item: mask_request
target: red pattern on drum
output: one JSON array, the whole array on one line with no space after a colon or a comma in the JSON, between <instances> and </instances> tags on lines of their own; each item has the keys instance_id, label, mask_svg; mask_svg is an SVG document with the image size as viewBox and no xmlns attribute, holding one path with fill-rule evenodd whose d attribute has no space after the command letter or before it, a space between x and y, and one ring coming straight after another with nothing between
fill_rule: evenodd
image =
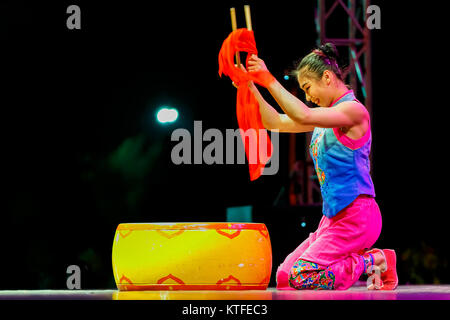
<instances>
[{"instance_id":1,"label":"red pattern on drum","mask_svg":"<svg viewBox=\"0 0 450 320\"><path fill-rule=\"evenodd\" d=\"M127 237L130 233L131 235L132 230L128 230L128 232L124 234L123 235L121 230L120 229L119 233L122 237L123 238Z\"/></svg>"},{"instance_id":2,"label":"red pattern on drum","mask_svg":"<svg viewBox=\"0 0 450 320\"><path fill-rule=\"evenodd\" d=\"M182 280L176 277L171 274L168 275L162 278L157 281L157 284L161 284L170 279L171 279L178 283L179 284L185 284Z\"/></svg>"},{"instance_id":3,"label":"red pattern on drum","mask_svg":"<svg viewBox=\"0 0 450 320\"><path fill-rule=\"evenodd\" d=\"M265 227L264 229L258 230L263 236L267 239L269 235L268 231Z\"/></svg>"},{"instance_id":4,"label":"red pattern on drum","mask_svg":"<svg viewBox=\"0 0 450 320\"><path fill-rule=\"evenodd\" d=\"M220 234L229 238L232 239L240 235L241 230L237 230L233 233L231 234L223 231L219 229L216 229L216 231Z\"/></svg>"},{"instance_id":5,"label":"red pattern on drum","mask_svg":"<svg viewBox=\"0 0 450 320\"><path fill-rule=\"evenodd\" d=\"M167 230L156 230L159 234L169 239L170 239L179 235L183 233L186 230L179 230L178 232L172 233L168 233Z\"/></svg>"},{"instance_id":6,"label":"red pattern on drum","mask_svg":"<svg viewBox=\"0 0 450 320\"><path fill-rule=\"evenodd\" d=\"M233 280L238 284L236 285L241 286L241 284L240 280L231 275L228 275L230 276L224 279L220 279L216 284L217 285L222 285L220 284L231 282L229 281Z\"/></svg>"}]
</instances>

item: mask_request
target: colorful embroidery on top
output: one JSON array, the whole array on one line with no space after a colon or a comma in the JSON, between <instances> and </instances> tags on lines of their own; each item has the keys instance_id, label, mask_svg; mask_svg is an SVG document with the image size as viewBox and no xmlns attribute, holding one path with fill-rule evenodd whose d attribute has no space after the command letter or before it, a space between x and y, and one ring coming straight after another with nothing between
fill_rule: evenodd
<instances>
[{"instance_id":1,"label":"colorful embroidery on top","mask_svg":"<svg viewBox=\"0 0 450 320\"><path fill-rule=\"evenodd\" d=\"M371 145L371 134L365 143L357 148L353 149L343 144L338 138L335 133L336 128L322 128L316 127L313 132L310 147L310 152L318 179L323 201L323 213L327 218L331 218L337 215L340 211L346 207L360 195L365 194L375 197L375 192L372 180L370 174L370 163L369 156ZM336 101L330 108L340 103L348 101L356 101L353 91L349 91Z\"/></svg>"},{"instance_id":2,"label":"colorful embroidery on top","mask_svg":"<svg viewBox=\"0 0 450 320\"><path fill-rule=\"evenodd\" d=\"M311 152L314 159L316 173L321 187L324 183L326 178L325 172L320 168L319 168L317 159L318 157L318 147L319 143L323 136L325 132L323 130L310 146Z\"/></svg>"},{"instance_id":3,"label":"colorful embroidery on top","mask_svg":"<svg viewBox=\"0 0 450 320\"><path fill-rule=\"evenodd\" d=\"M291 270L289 277L289 282L290 286L294 288L299 290L303 289L324 290L330 290L334 289L335 280L335 276L330 268L325 268L315 263L299 259L294 265Z\"/></svg>"}]
</instances>

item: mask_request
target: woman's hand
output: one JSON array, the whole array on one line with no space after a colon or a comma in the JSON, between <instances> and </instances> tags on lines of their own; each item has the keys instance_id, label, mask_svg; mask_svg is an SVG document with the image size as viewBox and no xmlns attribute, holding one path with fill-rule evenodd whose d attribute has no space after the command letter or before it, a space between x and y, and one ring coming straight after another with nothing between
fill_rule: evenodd
<instances>
[{"instance_id":1,"label":"woman's hand","mask_svg":"<svg viewBox=\"0 0 450 320\"><path fill-rule=\"evenodd\" d=\"M248 81L248 86L253 93L257 89L253 81ZM240 64L239 66L240 68L243 72L247 72L247 71L243 65L244 64ZM232 84L235 88L239 88L238 87L233 81ZM237 68L237 65L236 66Z\"/></svg>"},{"instance_id":2,"label":"woman's hand","mask_svg":"<svg viewBox=\"0 0 450 320\"><path fill-rule=\"evenodd\" d=\"M263 60L259 58L254 54L252 54L249 59L248 62L248 70L249 72L262 71L268 71L268 70Z\"/></svg>"}]
</instances>

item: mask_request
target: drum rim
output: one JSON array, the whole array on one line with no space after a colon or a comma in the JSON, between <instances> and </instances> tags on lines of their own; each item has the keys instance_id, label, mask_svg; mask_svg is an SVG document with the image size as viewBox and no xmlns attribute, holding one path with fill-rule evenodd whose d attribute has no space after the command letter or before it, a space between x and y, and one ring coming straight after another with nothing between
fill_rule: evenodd
<instances>
[{"instance_id":1,"label":"drum rim","mask_svg":"<svg viewBox=\"0 0 450 320\"><path fill-rule=\"evenodd\" d=\"M117 231L124 230L128 230L132 231L137 230L216 230L220 229L239 230L267 230L266 224L262 223L236 222L178 222L174 223L166 222L153 222L149 223L122 223L117 226Z\"/></svg>"}]
</instances>

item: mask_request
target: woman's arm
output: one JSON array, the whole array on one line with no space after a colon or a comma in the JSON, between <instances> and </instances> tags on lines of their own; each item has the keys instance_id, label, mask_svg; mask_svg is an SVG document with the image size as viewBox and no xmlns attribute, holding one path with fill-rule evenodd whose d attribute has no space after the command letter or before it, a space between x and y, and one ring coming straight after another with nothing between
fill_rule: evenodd
<instances>
[{"instance_id":1,"label":"woman's arm","mask_svg":"<svg viewBox=\"0 0 450 320\"><path fill-rule=\"evenodd\" d=\"M366 112L364 107L359 102L350 101L341 103L332 108L326 108L322 107L314 108L310 108L284 88L279 82L274 80L268 88L269 91L274 98L287 115L296 122L306 126L310 126L326 128L345 127L350 127L359 124L363 121Z\"/></svg>"},{"instance_id":2,"label":"woman's arm","mask_svg":"<svg viewBox=\"0 0 450 320\"><path fill-rule=\"evenodd\" d=\"M304 125L293 120L287 115L278 113L262 96L252 81L249 83L249 87L252 92L259 103L259 107L262 121L265 128L269 130L277 130L280 132L287 132L296 133L313 131L315 126Z\"/></svg>"},{"instance_id":3,"label":"woman's arm","mask_svg":"<svg viewBox=\"0 0 450 320\"><path fill-rule=\"evenodd\" d=\"M267 89L284 112L292 119L297 122L306 124L305 120L310 114L311 109L307 106L300 100L283 87L277 80L274 80Z\"/></svg>"},{"instance_id":4,"label":"woman's arm","mask_svg":"<svg viewBox=\"0 0 450 320\"><path fill-rule=\"evenodd\" d=\"M356 102L347 102L341 103L335 107L331 108L310 108L284 88L277 80L274 80L267 89L274 98L281 108L287 115L291 119L295 122L304 126L320 127L324 128L345 127L350 127L360 123L364 119L365 111L363 106ZM249 61L249 72L261 70L267 70L263 60L253 55Z\"/></svg>"}]
</instances>

